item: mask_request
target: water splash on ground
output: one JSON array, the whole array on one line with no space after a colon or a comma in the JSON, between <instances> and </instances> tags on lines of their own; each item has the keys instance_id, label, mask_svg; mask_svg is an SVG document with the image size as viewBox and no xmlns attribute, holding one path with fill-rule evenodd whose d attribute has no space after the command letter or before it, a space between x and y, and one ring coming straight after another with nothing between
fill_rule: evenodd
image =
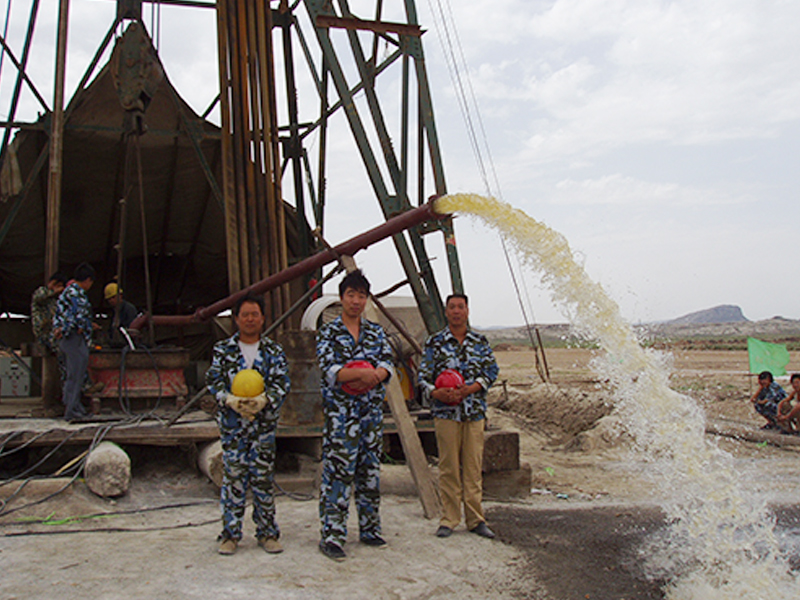
<instances>
[{"instance_id":1,"label":"water splash on ground","mask_svg":"<svg viewBox=\"0 0 800 600\"><path fill-rule=\"evenodd\" d=\"M745 496L732 457L705 437L705 415L694 400L669 388L668 355L642 347L629 324L622 318L619 308L598 283L591 280L575 257L564 236L504 202L472 194L452 194L436 200L436 212L471 214L498 232L517 253L523 265L540 274L543 281L578 333L598 341L605 352L592 366L614 389L615 405L634 438L640 455L650 463L649 475L659 489L670 526L667 536L653 540L645 550L652 575L669 581L667 597L674 600L793 599L800 597L800 581L792 574L774 531L774 522L763 502Z\"/></svg>"}]
</instances>

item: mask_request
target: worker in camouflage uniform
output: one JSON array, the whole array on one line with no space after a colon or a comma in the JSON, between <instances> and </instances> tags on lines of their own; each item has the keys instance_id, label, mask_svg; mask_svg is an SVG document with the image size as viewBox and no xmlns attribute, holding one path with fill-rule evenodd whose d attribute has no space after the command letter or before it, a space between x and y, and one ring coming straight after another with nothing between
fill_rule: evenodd
<instances>
[{"instance_id":1,"label":"worker in camouflage uniform","mask_svg":"<svg viewBox=\"0 0 800 600\"><path fill-rule=\"evenodd\" d=\"M95 279L95 269L87 263L81 263L75 270L74 279L70 281L58 299L53 321L53 338L58 340L59 347L64 357L66 375L63 387L62 402L65 406L65 419L71 422L81 421L89 417L82 403L82 390L87 379L87 370L89 358L89 347L91 343L93 330L96 326L93 322L93 309L87 294Z\"/></svg>"},{"instance_id":2,"label":"worker in camouflage uniform","mask_svg":"<svg viewBox=\"0 0 800 600\"><path fill-rule=\"evenodd\" d=\"M242 528L247 488L251 489L253 497L253 517L258 545L269 553L281 553L283 549L279 541L280 533L275 517L273 486L276 449L276 430L280 409L289 390L288 363L281 346L262 334L265 322L265 308L263 296L248 294L237 301L232 310L238 332L214 346L212 362L206 374L206 384L218 401L217 419L223 452L223 477L220 500L222 512L223 530L219 538L219 554L234 554L242 537ZM243 369L254 369L262 375L264 382L264 392L245 405L240 398L231 395L231 385L236 374Z\"/></svg>"},{"instance_id":3,"label":"worker in camouflage uniform","mask_svg":"<svg viewBox=\"0 0 800 600\"><path fill-rule=\"evenodd\" d=\"M42 285L33 292L31 304L31 324L36 341L44 346L53 353L58 353L57 344L52 336L53 323L59 296L64 290L68 281L66 275L60 272L56 272L51 276L46 285Z\"/></svg>"},{"instance_id":4,"label":"worker in camouflage uniform","mask_svg":"<svg viewBox=\"0 0 800 600\"><path fill-rule=\"evenodd\" d=\"M443 513L436 535L442 538L449 537L460 522L462 505L468 530L485 538L495 538L494 534L485 522L482 506L482 466L486 409L485 394L498 376L499 369L487 339L468 326L468 298L462 294L452 294L446 300L445 315L449 326L427 338L418 374L418 381L425 396L431 399L439 457L439 486L443 507ZM457 371L464 380L455 387L436 387L437 378L448 368Z\"/></svg>"},{"instance_id":5,"label":"worker in camouflage uniform","mask_svg":"<svg viewBox=\"0 0 800 600\"><path fill-rule=\"evenodd\" d=\"M382 536L379 512L380 492L379 486L382 439L383 401L385 394L384 384L393 373L392 355L383 327L361 317L369 297L370 283L358 269L346 275L339 286L342 314L319 330L317 338L317 354L322 374L323 409L325 417L319 514L321 522L320 551L329 558L340 561L347 558L343 549L346 539L350 497L353 490L359 519L360 541L368 546L383 547L386 543ZM366 361L360 365L347 366L355 361Z\"/></svg>"},{"instance_id":6,"label":"worker in camouflage uniform","mask_svg":"<svg viewBox=\"0 0 800 600\"><path fill-rule=\"evenodd\" d=\"M67 276L60 271L53 274L45 285L38 287L33 293L31 303L31 323L36 342L45 347L48 351L56 356L62 386L66 377L65 362L57 341L53 337L53 322L59 297L65 288L68 282Z\"/></svg>"}]
</instances>

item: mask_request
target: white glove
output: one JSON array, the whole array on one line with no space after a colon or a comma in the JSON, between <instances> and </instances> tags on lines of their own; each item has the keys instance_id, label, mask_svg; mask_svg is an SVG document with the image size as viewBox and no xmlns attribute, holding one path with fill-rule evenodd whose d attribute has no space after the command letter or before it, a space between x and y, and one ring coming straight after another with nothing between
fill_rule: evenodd
<instances>
[{"instance_id":1,"label":"white glove","mask_svg":"<svg viewBox=\"0 0 800 600\"><path fill-rule=\"evenodd\" d=\"M249 398L236 396L232 394L228 394L225 401L225 404L250 421L254 420L257 413L261 411L266 405L267 401L265 393Z\"/></svg>"}]
</instances>

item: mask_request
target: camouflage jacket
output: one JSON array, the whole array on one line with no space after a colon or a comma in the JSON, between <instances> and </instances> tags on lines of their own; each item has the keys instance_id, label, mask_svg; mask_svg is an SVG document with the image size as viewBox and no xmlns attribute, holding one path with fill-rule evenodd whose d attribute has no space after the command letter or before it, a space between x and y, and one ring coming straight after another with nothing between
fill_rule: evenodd
<instances>
[{"instance_id":1,"label":"camouflage jacket","mask_svg":"<svg viewBox=\"0 0 800 600\"><path fill-rule=\"evenodd\" d=\"M764 388L758 393L757 398L758 402L764 404L770 404L777 405L782 400L787 397L785 390L777 383L773 381L768 387Z\"/></svg>"},{"instance_id":2,"label":"camouflage jacket","mask_svg":"<svg viewBox=\"0 0 800 600\"><path fill-rule=\"evenodd\" d=\"M53 321L53 329L60 328L64 338L75 332L80 333L85 339L88 346L91 342L93 329L92 325L93 309L86 293L77 282L72 281L65 289L58 298L57 306Z\"/></svg>"},{"instance_id":3,"label":"camouflage jacket","mask_svg":"<svg viewBox=\"0 0 800 600\"><path fill-rule=\"evenodd\" d=\"M45 284L36 289L32 297L31 306L31 323L33 332L35 337L38 342L48 344L52 343L52 335L53 321L60 293L49 289Z\"/></svg>"},{"instance_id":4,"label":"camouflage jacket","mask_svg":"<svg viewBox=\"0 0 800 600\"><path fill-rule=\"evenodd\" d=\"M219 403L221 423L232 426L239 422L240 416L225 404L226 397L230 392L233 379L239 371L247 368L245 359L239 347L239 332L229 338L215 343L211 365L206 373L206 384ZM280 409L290 388L290 380L288 374L288 362L281 346L267 337L263 335L260 339L258 353L252 367L263 375L267 400L265 408L258 413L258 419L277 423Z\"/></svg>"},{"instance_id":5,"label":"camouflage jacket","mask_svg":"<svg viewBox=\"0 0 800 600\"><path fill-rule=\"evenodd\" d=\"M380 367L386 368L390 378L394 373L392 354L384 330L380 325L362 318L360 328L359 339L357 343L339 316L319 329L317 336L317 355L322 375L322 394L325 405L334 402L350 402L354 397L343 391L341 385L337 380L338 372L348 363L355 360L364 360L372 364L376 369ZM385 395L385 384L387 380L358 397L366 401L381 403Z\"/></svg>"},{"instance_id":6,"label":"camouflage jacket","mask_svg":"<svg viewBox=\"0 0 800 600\"><path fill-rule=\"evenodd\" d=\"M499 369L488 341L484 336L469 329L462 345L458 341L447 327L427 338L422 359L418 373L418 381L425 397L432 401L432 412L435 417L463 421L475 421L485 418L486 410L486 393L498 376ZM429 396L435 388L434 384L438 375L445 369L454 369L460 372L467 386L477 381L481 386L481 390L467 397L458 405L450 406L433 399Z\"/></svg>"}]
</instances>

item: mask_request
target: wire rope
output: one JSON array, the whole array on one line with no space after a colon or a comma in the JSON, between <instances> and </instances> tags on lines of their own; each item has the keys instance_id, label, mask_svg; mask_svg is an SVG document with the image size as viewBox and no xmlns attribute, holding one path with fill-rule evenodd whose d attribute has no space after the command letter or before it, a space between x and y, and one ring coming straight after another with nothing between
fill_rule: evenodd
<instances>
[{"instance_id":1,"label":"wire rope","mask_svg":"<svg viewBox=\"0 0 800 600\"><path fill-rule=\"evenodd\" d=\"M466 124L468 136L486 192L489 196L493 196L492 188L496 189L496 197L503 198L488 139L472 84L464 53L452 13L452 8L448 0L435 0L441 23L434 17L434 22L450 75L456 89L456 96L461 112ZM523 281L526 296L534 323L532 328L515 271L512 264L506 241L500 235L500 242L525 325L526 333L534 350L535 366L540 377L544 382L550 378L546 366L543 368L539 357L540 343L534 338L532 329L536 327L529 295ZM435 17L437 13L432 4L433 0L429 0L429 6ZM475 122L481 134L481 140L477 136ZM519 268L521 278L524 270ZM490 181L490 175L495 185Z\"/></svg>"}]
</instances>

